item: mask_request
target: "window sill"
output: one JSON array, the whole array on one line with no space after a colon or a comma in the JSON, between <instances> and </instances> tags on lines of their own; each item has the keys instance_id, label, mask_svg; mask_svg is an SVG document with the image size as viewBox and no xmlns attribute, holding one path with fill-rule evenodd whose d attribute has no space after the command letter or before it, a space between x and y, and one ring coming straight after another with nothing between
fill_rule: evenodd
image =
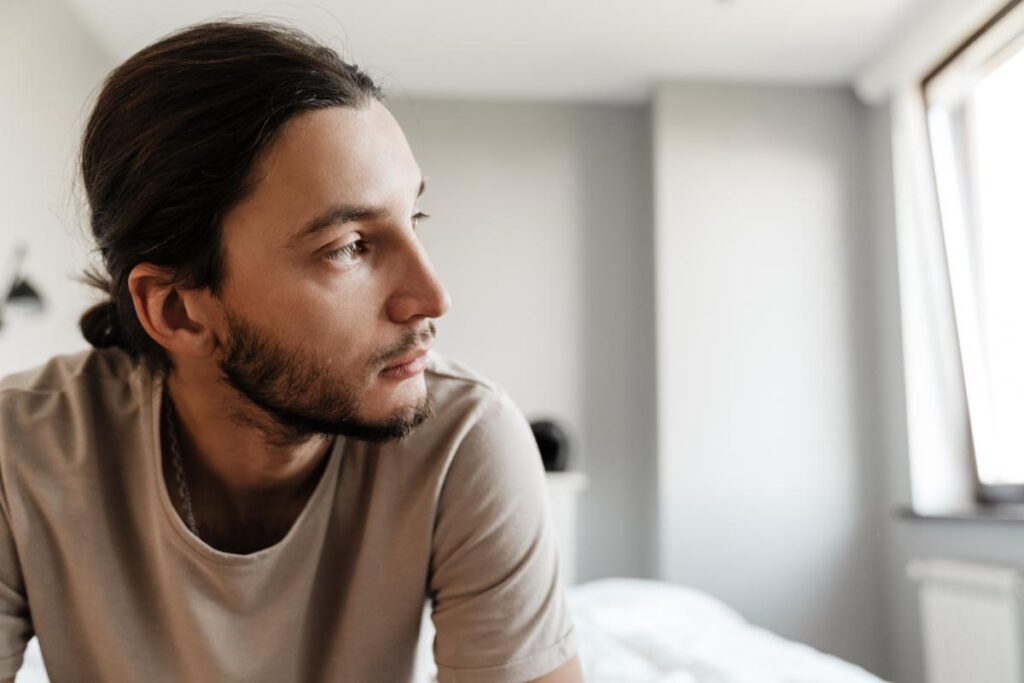
<instances>
[{"instance_id":1,"label":"window sill","mask_svg":"<svg viewBox=\"0 0 1024 683\"><path fill-rule=\"evenodd\" d=\"M1024 525L1024 504L1000 504L986 506L980 505L969 508L930 513L920 513L907 506L896 509L895 514L901 520L935 522L994 522Z\"/></svg>"}]
</instances>

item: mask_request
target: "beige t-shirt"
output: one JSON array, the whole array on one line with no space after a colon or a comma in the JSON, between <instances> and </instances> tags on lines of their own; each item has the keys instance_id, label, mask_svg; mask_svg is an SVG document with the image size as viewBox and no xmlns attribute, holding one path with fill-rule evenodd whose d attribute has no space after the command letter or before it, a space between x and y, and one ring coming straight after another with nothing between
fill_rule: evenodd
<instances>
[{"instance_id":1,"label":"beige t-shirt","mask_svg":"<svg viewBox=\"0 0 1024 683\"><path fill-rule=\"evenodd\" d=\"M528 422L502 388L434 350L424 379L437 398L437 412L405 440L382 444L339 438L312 496L284 539L250 555L221 552L192 534L171 503L161 465L159 421L162 381L119 349L90 350L56 357L38 367L0 379L0 680L18 671L27 641L36 634L51 681L175 682L406 681L410 679L425 601L430 598L436 634L433 649L440 681L526 681L556 669L576 652L577 643L558 569L558 557L542 462Z\"/></svg>"}]
</instances>

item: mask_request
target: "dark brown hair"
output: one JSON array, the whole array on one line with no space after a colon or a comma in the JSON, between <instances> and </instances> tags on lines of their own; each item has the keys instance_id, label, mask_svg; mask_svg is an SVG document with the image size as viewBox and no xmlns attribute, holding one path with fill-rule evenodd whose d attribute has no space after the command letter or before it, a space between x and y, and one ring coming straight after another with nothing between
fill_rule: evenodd
<instances>
[{"instance_id":1,"label":"dark brown hair","mask_svg":"<svg viewBox=\"0 0 1024 683\"><path fill-rule=\"evenodd\" d=\"M134 266L143 261L165 269L171 281L186 289L206 288L218 296L225 280L221 223L226 214L256 187L255 169L259 156L288 118L303 111L332 106L362 106L374 99L384 101L380 88L356 66L343 61L335 51L295 28L266 21L227 19L190 25L137 52L107 76L85 128L80 153L80 168L89 209L89 223L107 273L88 268L80 280L105 292L109 299L86 310L79 322L84 338L96 348L118 346L156 370L166 372L172 363L165 349L153 340L138 321L127 278Z\"/></svg>"}]
</instances>

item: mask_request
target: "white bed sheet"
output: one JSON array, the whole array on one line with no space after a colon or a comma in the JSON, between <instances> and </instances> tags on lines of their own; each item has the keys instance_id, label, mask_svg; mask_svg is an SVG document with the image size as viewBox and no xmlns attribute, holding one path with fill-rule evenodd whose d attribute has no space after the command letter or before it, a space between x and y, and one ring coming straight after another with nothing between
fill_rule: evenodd
<instances>
[{"instance_id":1,"label":"white bed sheet","mask_svg":"<svg viewBox=\"0 0 1024 683\"><path fill-rule=\"evenodd\" d=\"M587 683L883 683L880 678L851 663L747 623L736 611L708 595L687 587L652 580L609 578L574 586L567 593L579 640L581 662Z\"/></svg>"}]
</instances>

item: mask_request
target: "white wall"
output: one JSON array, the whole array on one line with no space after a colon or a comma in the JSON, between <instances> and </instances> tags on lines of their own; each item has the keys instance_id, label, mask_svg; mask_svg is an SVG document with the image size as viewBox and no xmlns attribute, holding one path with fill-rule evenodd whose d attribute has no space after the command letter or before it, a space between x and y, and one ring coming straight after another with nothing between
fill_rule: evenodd
<instances>
[{"instance_id":1,"label":"white wall","mask_svg":"<svg viewBox=\"0 0 1024 683\"><path fill-rule=\"evenodd\" d=\"M111 66L108 58L58 0L3 0L0 4L0 89L5 103L0 109L0 279L4 295L9 287L15 245L22 241L29 244L24 273L49 302L49 309L39 318L18 319L8 315L0 335L0 375L35 365L52 355L88 347L77 328L78 316L95 297L88 288L74 281L87 261L88 245L74 195L75 160L82 124L88 111L87 100Z\"/></svg>"},{"instance_id":2,"label":"white wall","mask_svg":"<svg viewBox=\"0 0 1024 683\"><path fill-rule=\"evenodd\" d=\"M653 109L659 425L660 577L701 588L733 605L751 621L879 672L884 668L882 604L879 469L867 408L874 398L862 374L874 371L862 346L870 322L865 295L868 211L866 202L863 110L849 91L741 85L663 84L657 90Z\"/></svg>"},{"instance_id":3,"label":"white wall","mask_svg":"<svg viewBox=\"0 0 1024 683\"><path fill-rule=\"evenodd\" d=\"M580 500L579 581L604 576L650 576L653 571L653 540L655 440L651 185L648 109L638 106L436 101L391 99L390 107L403 127L429 185L421 206L434 216L422 224L422 238L452 297L452 310L437 322L437 348L459 358L503 384L531 420L547 416L563 422L575 444L571 468L587 471L591 484Z\"/></svg>"}]
</instances>

